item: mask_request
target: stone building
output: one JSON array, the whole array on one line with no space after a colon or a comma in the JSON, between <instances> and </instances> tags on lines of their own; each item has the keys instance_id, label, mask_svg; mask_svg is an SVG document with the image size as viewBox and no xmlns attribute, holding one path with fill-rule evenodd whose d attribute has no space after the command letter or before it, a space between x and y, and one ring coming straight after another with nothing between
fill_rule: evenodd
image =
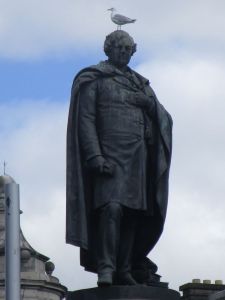
<instances>
[{"instance_id":1,"label":"stone building","mask_svg":"<svg viewBox=\"0 0 225 300\"><path fill-rule=\"evenodd\" d=\"M61 285L58 279L52 275L54 268L54 264L50 261L48 257L36 251L28 242L25 238L20 228L20 239L21 261L21 300L59 300L64 299L67 290L65 286ZM5 202L4 185L15 181L9 176L0 176L0 300L5 299Z\"/></svg>"},{"instance_id":2,"label":"stone building","mask_svg":"<svg viewBox=\"0 0 225 300\"><path fill-rule=\"evenodd\" d=\"M225 290L225 286L221 280L216 280L212 283L211 280L204 280L201 283L201 279L193 279L191 283L187 283L183 285L179 288L182 293L181 299L184 300L215 300L220 299L222 300L221 295L224 295L224 292L220 292Z\"/></svg>"},{"instance_id":3,"label":"stone building","mask_svg":"<svg viewBox=\"0 0 225 300\"><path fill-rule=\"evenodd\" d=\"M24 236L20 228L20 239L21 261L21 300L61 300L66 298L67 290L65 286L61 285L58 279L52 275L55 267L48 257L35 250L28 242ZM225 300L225 286L221 280L216 280L213 284L210 280L206 280L194 279L191 283L187 283L181 286L180 287L181 296L180 297L181 300ZM9 176L0 176L0 300L5 299L5 202L4 185L15 181Z\"/></svg>"}]
</instances>

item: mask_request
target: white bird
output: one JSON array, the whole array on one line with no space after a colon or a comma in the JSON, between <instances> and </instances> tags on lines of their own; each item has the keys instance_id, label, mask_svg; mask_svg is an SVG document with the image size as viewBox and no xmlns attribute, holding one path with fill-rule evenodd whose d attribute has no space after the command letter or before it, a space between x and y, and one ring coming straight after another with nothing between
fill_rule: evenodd
<instances>
[{"instance_id":1,"label":"white bird","mask_svg":"<svg viewBox=\"0 0 225 300\"><path fill-rule=\"evenodd\" d=\"M116 13L116 9L115 8L111 8L107 10L111 11L111 18L112 22L113 22L118 25L117 28L117 30L121 29L121 25L124 25L129 23L133 23L137 20L136 19L132 19L122 15Z\"/></svg>"}]
</instances>

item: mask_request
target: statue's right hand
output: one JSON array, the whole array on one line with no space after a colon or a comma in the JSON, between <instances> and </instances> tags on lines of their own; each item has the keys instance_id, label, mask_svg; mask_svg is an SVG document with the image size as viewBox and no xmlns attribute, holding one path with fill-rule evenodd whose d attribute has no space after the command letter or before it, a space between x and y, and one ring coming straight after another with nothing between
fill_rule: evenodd
<instances>
[{"instance_id":1,"label":"statue's right hand","mask_svg":"<svg viewBox=\"0 0 225 300\"><path fill-rule=\"evenodd\" d=\"M96 156L88 161L87 164L88 168L95 172L99 174L106 174L112 176L114 172L115 166L109 162L102 156Z\"/></svg>"},{"instance_id":2,"label":"statue's right hand","mask_svg":"<svg viewBox=\"0 0 225 300\"><path fill-rule=\"evenodd\" d=\"M115 168L115 165L111 163L110 162L105 160L105 162L103 166L102 174L106 174L110 176L112 176L114 172Z\"/></svg>"},{"instance_id":3,"label":"statue's right hand","mask_svg":"<svg viewBox=\"0 0 225 300\"><path fill-rule=\"evenodd\" d=\"M87 161L87 167L93 171L97 172L98 173L102 173L104 164L105 162L105 160L102 155L101 157L100 155L98 156L96 156L91 159Z\"/></svg>"}]
</instances>

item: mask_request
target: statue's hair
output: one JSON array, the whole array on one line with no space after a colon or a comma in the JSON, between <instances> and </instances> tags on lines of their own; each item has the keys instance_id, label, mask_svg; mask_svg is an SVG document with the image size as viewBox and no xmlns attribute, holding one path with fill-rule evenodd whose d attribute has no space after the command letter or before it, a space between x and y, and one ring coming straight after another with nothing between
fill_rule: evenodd
<instances>
[{"instance_id":1,"label":"statue's hair","mask_svg":"<svg viewBox=\"0 0 225 300\"><path fill-rule=\"evenodd\" d=\"M123 38L128 38L130 41L132 45L132 56L136 51L136 46L137 46L132 37L126 32L122 30L117 30L107 35L104 44L104 51L107 57L108 56L109 56L111 50L114 45L115 45L116 41L117 41Z\"/></svg>"}]
</instances>

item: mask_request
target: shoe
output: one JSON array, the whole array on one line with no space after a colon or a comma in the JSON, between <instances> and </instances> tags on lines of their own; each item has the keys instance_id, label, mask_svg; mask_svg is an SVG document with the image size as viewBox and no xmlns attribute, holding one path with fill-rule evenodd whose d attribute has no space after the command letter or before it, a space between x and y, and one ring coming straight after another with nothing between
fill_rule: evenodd
<instances>
[{"instance_id":1,"label":"shoe","mask_svg":"<svg viewBox=\"0 0 225 300\"><path fill-rule=\"evenodd\" d=\"M110 273L106 273L102 274L98 274L98 279L97 284L100 288L101 287L111 286L113 282L112 274Z\"/></svg>"},{"instance_id":2,"label":"shoe","mask_svg":"<svg viewBox=\"0 0 225 300\"><path fill-rule=\"evenodd\" d=\"M160 280L161 276L157 274L152 274L150 273L148 277L148 279L147 277L144 283L147 285L151 285L153 284L160 283Z\"/></svg>"},{"instance_id":3,"label":"shoe","mask_svg":"<svg viewBox=\"0 0 225 300\"><path fill-rule=\"evenodd\" d=\"M126 272L127 273L118 273L116 279L116 284L121 285L127 285L131 286L132 285L136 285L138 284L135 280L130 273Z\"/></svg>"}]
</instances>

